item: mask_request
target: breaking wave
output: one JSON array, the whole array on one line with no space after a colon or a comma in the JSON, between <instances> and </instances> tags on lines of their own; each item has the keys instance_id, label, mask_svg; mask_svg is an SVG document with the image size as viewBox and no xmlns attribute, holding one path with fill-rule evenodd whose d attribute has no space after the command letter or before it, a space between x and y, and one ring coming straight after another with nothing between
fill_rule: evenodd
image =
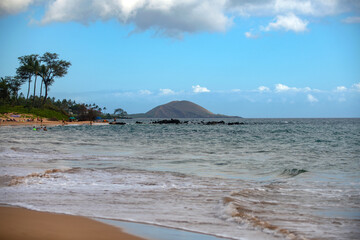
<instances>
[{"instance_id":1,"label":"breaking wave","mask_svg":"<svg viewBox=\"0 0 360 240\"><path fill-rule=\"evenodd\" d=\"M294 177L300 174L308 172L307 170L303 169L291 168L293 169L287 169L283 170L283 172L279 175L282 176Z\"/></svg>"},{"instance_id":2,"label":"breaking wave","mask_svg":"<svg viewBox=\"0 0 360 240\"><path fill-rule=\"evenodd\" d=\"M12 177L10 182L9 182L8 186L13 186L28 183L26 182L30 179L52 178L56 178L60 177L54 174L59 173L71 173L76 172L78 168L72 168L68 169L49 169L41 173L32 173L25 176L16 176Z\"/></svg>"},{"instance_id":3,"label":"breaking wave","mask_svg":"<svg viewBox=\"0 0 360 240\"><path fill-rule=\"evenodd\" d=\"M286 239L297 240L307 240L307 238L293 231L287 229L283 227L273 224L268 220L264 220L260 215L264 214L268 210L262 209L256 209L256 210L248 208L242 204L240 200L230 197L223 197L223 203L225 207L227 212L232 218L232 219L241 224L246 224L255 229L261 229L262 231L271 233L277 236L285 237ZM258 203L264 205L269 204L271 205L276 203L266 202Z\"/></svg>"}]
</instances>

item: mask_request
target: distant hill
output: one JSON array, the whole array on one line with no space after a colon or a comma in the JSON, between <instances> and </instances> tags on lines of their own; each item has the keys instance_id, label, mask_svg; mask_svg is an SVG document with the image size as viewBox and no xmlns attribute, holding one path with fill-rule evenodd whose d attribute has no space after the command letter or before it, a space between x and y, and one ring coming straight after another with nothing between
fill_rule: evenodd
<instances>
[{"instance_id":1,"label":"distant hill","mask_svg":"<svg viewBox=\"0 0 360 240\"><path fill-rule=\"evenodd\" d=\"M166 104L158 106L147 112L143 114L137 114L129 115L130 117L139 118L228 118L234 116L229 116L217 114L214 114L206 109L192 102L188 101L173 101Z\"/></svg>"}]
</instances>

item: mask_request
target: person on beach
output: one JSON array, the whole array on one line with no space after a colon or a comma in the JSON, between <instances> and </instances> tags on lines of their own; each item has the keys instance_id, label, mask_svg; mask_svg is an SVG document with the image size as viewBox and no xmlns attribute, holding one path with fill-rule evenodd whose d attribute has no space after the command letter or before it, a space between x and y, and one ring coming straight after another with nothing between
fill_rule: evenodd
<instances>
[{"instance_id":1,"label":"person on beach","mask_svg":"<svg viewBox=\"0 0 360 240\"><path fill-rule=\"evenodd\" d=\"M45 131L47 131L47 129L45 125L43 129Z\"/></svg>"}]
</instances>

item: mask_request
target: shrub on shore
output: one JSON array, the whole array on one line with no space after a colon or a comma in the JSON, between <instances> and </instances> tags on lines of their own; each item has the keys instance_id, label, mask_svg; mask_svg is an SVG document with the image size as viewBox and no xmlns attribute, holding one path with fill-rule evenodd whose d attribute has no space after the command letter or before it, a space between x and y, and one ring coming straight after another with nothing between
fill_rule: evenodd
<instances>
[{"instance_id":1,"label":"shrub on shore","mask_svg":"<svg viewBox=\"0 0 360 240\"><path fill-rule=\"evenodd\" d=\"M61 112L52 109L44 108L36 108L21 106L0 105L0 113L2 114L6 113L23 114L31 114L36 117L37 117L60 120L66 120L70 117L69 116Z\"/></svg>"}]
</instances>

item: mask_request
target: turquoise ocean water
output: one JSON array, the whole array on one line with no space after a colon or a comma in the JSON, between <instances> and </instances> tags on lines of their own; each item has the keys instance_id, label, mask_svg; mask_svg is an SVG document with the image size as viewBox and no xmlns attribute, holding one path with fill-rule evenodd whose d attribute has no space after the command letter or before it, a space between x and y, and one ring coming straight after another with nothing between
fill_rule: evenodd
<instances>
[{"instance_id":1,"label":"turquoise ocean water","mask_svg":"<svg viewBox=\"0 0 360 240\"><path fill-rule=\"evenodd\" d=\"M134 120L127 120L127 125L60 126L50 127L48 131L32 131L32 127L0 127L0 203L15 205L43 211L57 212L154 224L235 239L360 239L360 119L243 119L244 125L201 125L197 119L181 125L161 125L149 124L149 120L142 120L144 124L136 124ZM240 119L223 119L229 123Z\"/></svg>"}]
</instances>

